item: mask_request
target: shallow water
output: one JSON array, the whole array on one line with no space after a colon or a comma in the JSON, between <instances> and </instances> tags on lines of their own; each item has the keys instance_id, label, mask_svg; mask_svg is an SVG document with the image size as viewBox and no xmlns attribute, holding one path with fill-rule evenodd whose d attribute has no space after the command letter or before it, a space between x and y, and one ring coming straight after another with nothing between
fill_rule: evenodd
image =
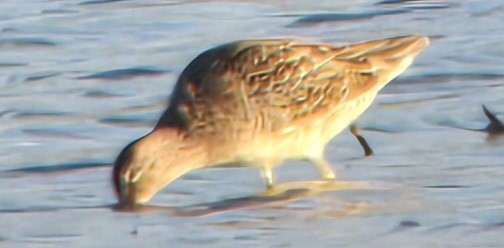
<instances>
[{"instance_id":1,"label":"shallow water","mask_svg":"<svg viewBox=\"0 0 504 248\"><path fill-rule=\"evenodd\" d=\"M0 247L37 247L148 246L193 247L203 245L217 247L502 247L504 220L504 136L490 135L483 129L489 124L480 106L484 104L504 121L504 6L501 0L479 1L406 1L321 1L317 4L300 1L169 1L153 0L139 1L83 0L79 1L7 0L0 4ZM329 159L337 169L342 180L368 183L373 189L332 191L278 204L206 213L200 216L178 214L175 210L198 206L227 207L264 190L258 172L253 169L217 169L194 172L178 181L155 198L151 204L167 208L154 208L134 213L113 210L115 200L110 187L110 164L123 146L150 130L164 108L177 75L192 58L205 49L232 40L256 38L293 37L338 44L396 36L407 34L429 35L432 43L407 72L384 89L373 106L357 123L376 154L365 159L358 144L347 131L332 140L327 152ZM291 163L278 169L280 181L313 180L319 177L313 168L301 163Z\"/></svg>"}]
</instances>

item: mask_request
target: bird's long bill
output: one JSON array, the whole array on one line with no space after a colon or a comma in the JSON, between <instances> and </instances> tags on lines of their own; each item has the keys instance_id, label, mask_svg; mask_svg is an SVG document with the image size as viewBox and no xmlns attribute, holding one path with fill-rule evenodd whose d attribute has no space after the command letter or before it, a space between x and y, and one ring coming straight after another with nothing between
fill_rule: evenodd
<instances>
[{"instance_id":1,"label":"bird's long bill","mask_svg":"<svg viewBox=\"0 0 504 248\"><path fill-rule=\"evenodd\" d=\"M193 170L190 166L185 166L181 165L171 165L162 169L165 171L146 171L135 181L128 181L130 182L123 181L120 186L119 200L120 204L131 206L145 203L152 199L157 193L167 186L171 184L182 176Z\"/></svg>"},{"instance_id":2,"label":"bird's long bill","mask_svg":"<svg viewBox=\"0 0 504 248\"><path fill-rule=\"evenodd\" d=\"M120 204L124 204L132 206L145 203L152 199L157 193L167 186L171 184L184 175L194 170L201 168L204 163L202 159L203 155L191 154L191 156L178 156L177 160L172 163L168 162L164 163L165 160L161 159L161 163L154 166L144 168L139 174L131 178L123 177L120 186L120 190L119 198Z\"/></svg>"}]
</instances>

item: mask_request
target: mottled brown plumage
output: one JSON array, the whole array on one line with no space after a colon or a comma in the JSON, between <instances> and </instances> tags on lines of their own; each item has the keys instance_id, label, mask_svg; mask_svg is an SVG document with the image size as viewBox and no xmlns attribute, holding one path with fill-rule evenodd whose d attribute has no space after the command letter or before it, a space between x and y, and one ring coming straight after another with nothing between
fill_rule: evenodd
<instances>
[{"instance_id":1,"label":"mottled brown plumage","mask_svg":"<svg viewBox=\"0 0 504 248\"><path fill-rule=\"evenodd\" d=\"M375 41L335 48L328 45L313 45L299 44L291 40L259 40L234 42L206 51L193 60L182 73L172 94L170 105L152 132L125 148L116 162L114 173L115 188L121 202L138 203L147 201L158 191L184 174L195 169L233 163L245 166L256 166L260 168L269 187L273 184L273 168L286 160L308 160L319 168L323 178L334 178L335 174L323 156L324 147L337 134L349 125L369 107L379 90L408 67L412 61L428 44L428 38L416 36L407 36Z\"/></svg>"}]
</instances>

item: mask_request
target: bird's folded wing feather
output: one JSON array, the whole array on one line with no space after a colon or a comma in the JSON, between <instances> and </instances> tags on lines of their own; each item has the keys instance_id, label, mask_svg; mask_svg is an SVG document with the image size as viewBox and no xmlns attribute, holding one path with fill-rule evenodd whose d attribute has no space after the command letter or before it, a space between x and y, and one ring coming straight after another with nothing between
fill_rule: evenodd
<instances>
[{"instance_id":1,"label":"bird's folded wing feather","mask_svg":"<svg viewBox=\"0 0 504 248\"><path fill-rule=\"evenodd\" d=\"M390 66L384 61L378 61L380 53L393 53L398 51L388 51L384 49L385 41L371 42L336 48L326 45L299 45L290 40L258 40L232 43L212 49L198 56L183 72L178 82L171 100L171 110L166 113L179 120L183 127L191 130L210 129L217 131L222 128L237 128L246 129L253 128L261 130L275 131L294 121L337 106L362 94L377 84L378 80L379 62L382 67Z\"/></svg>"}]
</instances>

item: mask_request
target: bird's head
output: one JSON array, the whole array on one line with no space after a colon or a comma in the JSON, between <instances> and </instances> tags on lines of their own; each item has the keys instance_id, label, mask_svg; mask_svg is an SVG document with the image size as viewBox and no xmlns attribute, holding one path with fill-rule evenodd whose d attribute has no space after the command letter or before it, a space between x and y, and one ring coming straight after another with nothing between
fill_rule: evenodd
<instances>
[{"instance_id":1,"label":"bird's head","mask_svg":"<svg viewBox=\"0 0 504 248\"><path fill-rule=\"evenodd\" d=\"M116 159L112 174L112 181L115 193L119 201L120 205L130 205L141 204L147 202L158 192L185 174L195 169L201 168L205 163L205 154L203 149L194 142L190 142L176 130L168 128L156 129L147 135L131 143L124 148Z\"/></svg>"}]
</instances>

